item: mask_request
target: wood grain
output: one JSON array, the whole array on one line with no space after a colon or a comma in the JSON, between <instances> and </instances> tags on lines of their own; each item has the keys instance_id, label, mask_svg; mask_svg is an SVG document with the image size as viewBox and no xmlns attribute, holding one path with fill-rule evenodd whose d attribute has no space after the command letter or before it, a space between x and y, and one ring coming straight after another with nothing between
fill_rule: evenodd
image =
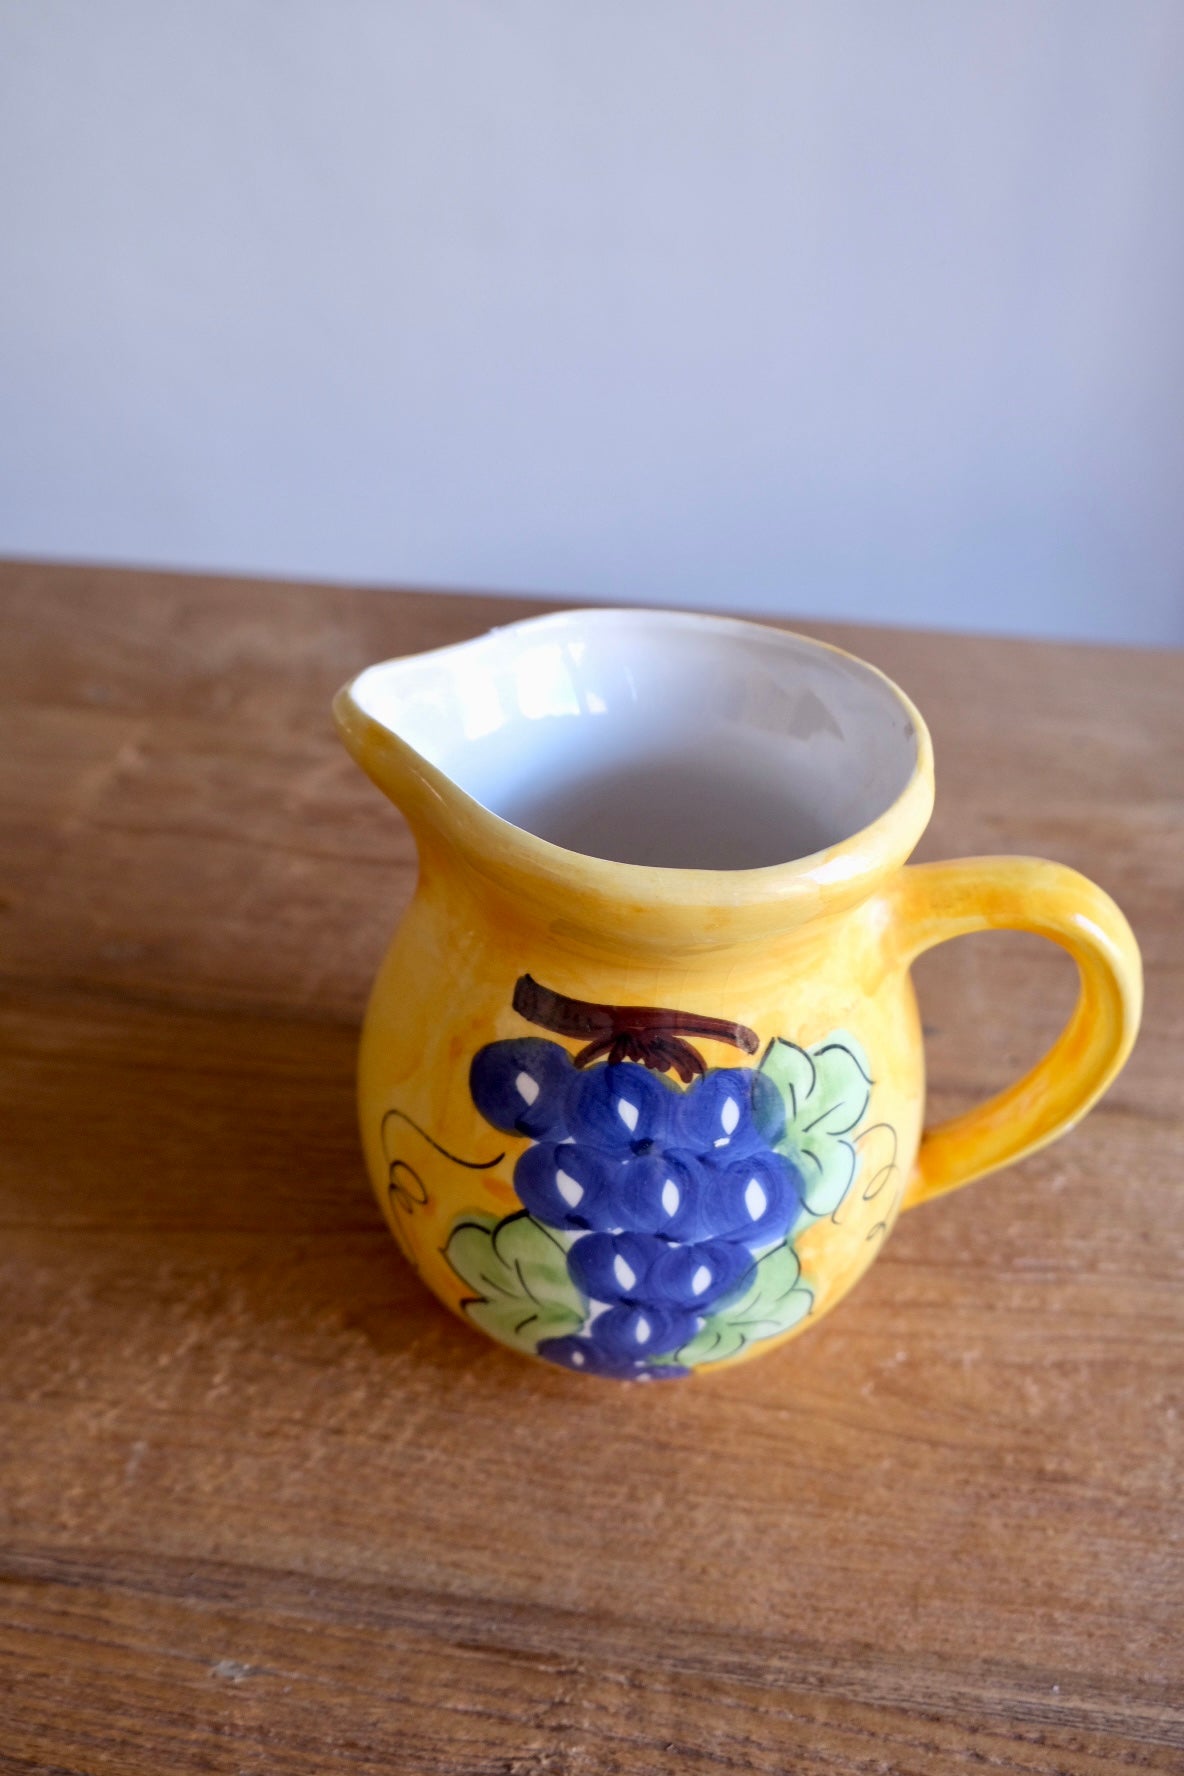
<instances>
[{"instance_id":1,"label":"wood grain","mask_svg":"<svg viewBox=\"0 0 1184 1776\"><path fill-rule=\"evenodd\" d=\"M1184 1771L1184 1514L1180 1501L1184 1335L1181 1070L1184 1066L1184 661L1177 655L801 625L862 652L897 678L931 718L938 761L938 810L922 856L1005 850L1050 854L1092 874L1124 904L1145 950L1146 1029L1129 1068L1100 1109L1061 1145L904 1222L855 1298L788 1352L708 1382L654 1392L591 1386L507 1356L450 1320L398 1259L363 1179L352 1117L352 1055L368 982L412 883L406 830L336 746L326 715L330 693L364 662L470 635L537 604L15 565L0 568L0 918L3 1000L0 1016L0 1772L366 1773L805 1772L837 1776ZM1073 992L1064 958L1034 940L995 936L945 947L919 971L936 1113L995 1088L1052 1037Z\"/></svg>"}]
</instances>

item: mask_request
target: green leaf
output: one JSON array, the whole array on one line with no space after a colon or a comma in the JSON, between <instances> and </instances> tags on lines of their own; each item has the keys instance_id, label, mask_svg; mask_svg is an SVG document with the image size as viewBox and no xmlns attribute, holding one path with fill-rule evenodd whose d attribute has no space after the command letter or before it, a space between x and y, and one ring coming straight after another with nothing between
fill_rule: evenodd
<instances>
[{"instance_id":1,"label":"green leaf","mask_svg":"<svg viewBox=\"0 0 1184 1776\"><path fill-rule=\"evenodd\" d=\"M871 1078L865 1054L854 1037L839 1031L808 1050L779 1037L770 1043L760 1067L778 1088L786 1105L786 1133L778 1149L798 1164L803 1176L806 1208L815 1218L833 1213L854 1181L859 1159L849 1136L865 1117L870 1099Z\"/></svg>"},{"instance_id":2,"label":"green leaf","mask_svg":"<svg viewBox=\"0 0 1184 1776\"><path fill-rule=\"evenodd\" d=\"M759 1262L751 1285L738 1300L707 1318L699 1332L669 1360L688 1365L700 1365L732 1357L750 1343L769 1338L792 1328L811 1310L812 1292L800 1282L801 1266L791 1245L787 1242L766 1254Z\"/></svg>"},{"instance_id":3,"label":"green leaf","mask_svg":"<svg viewBox=\"0 0 1184 1776\"><path fill-rule=\"evenodd\" d=\"M586 1316L586 1305L569 1276L565 1245L550 1230L522 1211L491 1225L486 1217L472 1216L454 1228L444 1252L455 1273L475 1292L475 1299L463 1303L473 1322L496 1339L519 1350L534 1352L541 1339L579 1330Z\"/></svg>"},{"instance_id":4,"label":"green leaf","mask_svg":"<svg viewBox=\"0 0 1184 1776\"><path fill-rule=\"evenodd\" d=\"M785 1101L787 1123L794 1124L811 1098L817 1076L817 1070L809 1052L784 1038L776 1038L769 1043L759 1069L776 1085Z\"/></svg>"},{"instance_id":5,"label":"green leaf","mask_svg":"<svg viewBox=\"0 0 1184 1776\"><path fill-rule=\"evenodd\" d=\"M866 1113L870 1099L871 1077L866 1058L853 1037L838 1033L810 1050L815 1069L815 1084L801 1122L803 1132L817 1131L832 1136L846 1135L854 1131Z\"/></svg>"}]
</instances>

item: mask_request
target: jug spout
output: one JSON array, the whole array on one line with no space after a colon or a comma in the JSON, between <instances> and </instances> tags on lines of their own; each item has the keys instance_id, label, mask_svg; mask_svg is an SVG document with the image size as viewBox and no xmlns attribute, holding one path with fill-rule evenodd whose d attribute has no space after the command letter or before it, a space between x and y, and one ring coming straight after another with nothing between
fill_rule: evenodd
<instances>
[{"instance_id":1,"label":"jug spout","mask_svg":"<svg viewBox=\"0 0 1184 1776\"><path fill-rule=\"evenodd\" d=\"M394 660L369 668L337 692L331 709L338 734L352 758L405 817L415 830L419 828L421 807L429 798L425 794L430 764L398 731L398 669L413 661Z\"/></svg>"},{"instance_id":2,"label":"jug spout","mask_svg":"<svg viewBox=\"0 0 1184 1776\"><path fill-rule=\"evenodd\" d=\"M353 758L415 825L426 822L446 833L479 807L496 816L524 779L541 774L541 760L555 743L551 723L575 712L563 650L555 641L530 635L540 624L538 620L497 629L461 643L374 664L340 690L332 707L338 731Z\"/></svg>"}]
</instances>

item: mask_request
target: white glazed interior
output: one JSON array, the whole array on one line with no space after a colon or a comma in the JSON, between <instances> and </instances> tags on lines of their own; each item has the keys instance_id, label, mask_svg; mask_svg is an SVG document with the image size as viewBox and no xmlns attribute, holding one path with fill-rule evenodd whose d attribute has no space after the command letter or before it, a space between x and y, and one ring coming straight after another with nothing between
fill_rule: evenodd
<instances>
[{"instance_id":1,"label":"white glazed interior","mask_svg":"<svg viewBox=\"0 0 1184 1776\"><path fill-rule=\"evenodd\" d=\"M765 867L809 856L852 837L887 811L903 792L917 765L918 736L908 706L888 680L862 662L812 641L754 624L678 612L598 609L557 614L502 628L456 647L375 665L350 687L356 704L493 813L551 843L616 862L709 870Z\"/></svg>"}]
</instances>

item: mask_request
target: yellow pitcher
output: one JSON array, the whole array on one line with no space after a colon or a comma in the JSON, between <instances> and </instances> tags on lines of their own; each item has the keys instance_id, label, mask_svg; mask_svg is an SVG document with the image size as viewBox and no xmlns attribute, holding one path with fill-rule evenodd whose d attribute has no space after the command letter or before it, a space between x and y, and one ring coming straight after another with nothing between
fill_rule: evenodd
<instances>
[{"instance_id":1,"label":"yellow pitcher","mask_svg":"<svg viewBox=\"0 0 1184 1776\"><path fill-rule=\"evenodd\" d=\"M1027 1154L1069 1129L1116 1076L1134 1041L1142 1003L1140 957L1125 917L1099 887L1056 863L1004 857L904 867L933 809L931 738L911 701L871 665L816 641L746 622L672 612L595 609L523 621L459 645L369 667L337 696L334 715L350 753L407 817L419 850L418 889L380 970L366 1014L359 1063L359 1110L369 1174L395 1238L429 1287L462 1318L514 1350L597 1377L670 1380L746 1359L794 1337L840 1301L876 1256L900 1212ZM948 938L995 926L1037 931L1066 947L1080 970L1079 1002L1059 1041L1028 1075L976 1111L922 1132L925 1060L909 965L920 952Z\"/></svg>"}]
</instances>

